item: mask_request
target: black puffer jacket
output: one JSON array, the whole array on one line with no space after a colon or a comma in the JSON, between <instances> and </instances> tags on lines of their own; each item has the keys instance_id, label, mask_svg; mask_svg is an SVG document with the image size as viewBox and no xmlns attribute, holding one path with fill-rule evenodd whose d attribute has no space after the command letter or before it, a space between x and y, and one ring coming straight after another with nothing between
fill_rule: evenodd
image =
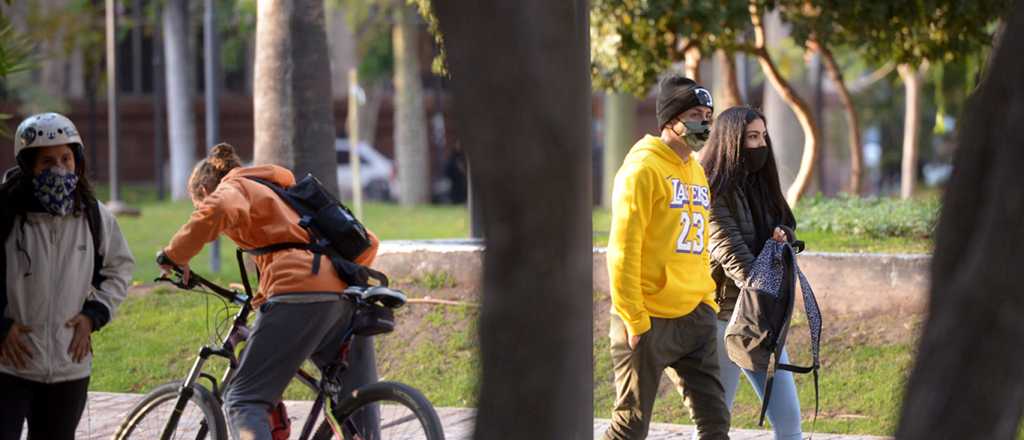
<instances>
[{"instance_id":1,"label":"black puffer jacket","mask_svg":"<svg viewBox=\"0 0 1024 440\"><path fill-rule=\"evenodd\" d=\"M744 284L749 276L749 272L756 258L752 251L755 247L756 235L752 211L744 190L733 190L720 196L713 195L709 226L709 249L711 260L710 265L713 279L716 283L716 300L720 307L719 320L730 320L740 290L738 286ZM764 224L777 225L785 223L775 218L768 218ZM791 220L786 225L795 228L795 223Z\"/></svg>"}]
</instances>

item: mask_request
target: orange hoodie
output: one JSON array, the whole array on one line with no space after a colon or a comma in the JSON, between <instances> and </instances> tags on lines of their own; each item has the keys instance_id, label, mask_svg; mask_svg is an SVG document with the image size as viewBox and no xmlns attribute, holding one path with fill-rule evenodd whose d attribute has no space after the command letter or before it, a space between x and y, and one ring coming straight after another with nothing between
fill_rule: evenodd
<instances>
[{"instance_id":1,"label":"orange hoodie","mask_svg":"<svg viewBox=\"0 0 1024 440\"><path fill-rule=\"evenodd\" d=\"M260 166L234 169L228 173L213 192L203 199L186 224L181 227L164 251L171 260L183 266L200 252L204 245L223 233L243 249L252 249L285 242L309 242L309 235L299 224L299 215L269 188L245 177L250 176L265 179L286 188L295 185L294 175L287 169L274 165ZM288 249L253 257L261 274L259 289L252 305L257 308L271 296L290 293L333 292L341 293L347 286L336 273L327 257L323 257L317 274L312 273L313 256L309 250ZM367 266L373 263L380 241L370 232L371 247L358 257L355 262Z\"/></svg>"}]
</instances>

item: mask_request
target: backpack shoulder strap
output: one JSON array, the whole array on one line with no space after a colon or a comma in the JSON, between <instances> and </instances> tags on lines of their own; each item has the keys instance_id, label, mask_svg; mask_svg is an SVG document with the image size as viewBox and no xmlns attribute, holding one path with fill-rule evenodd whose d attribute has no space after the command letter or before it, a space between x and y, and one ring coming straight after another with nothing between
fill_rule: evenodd
<instances>
[{"instance_id":1,"label":"backpack shoulder strap","mask_svg":"<svg viewBox=\"0 0 1024 440\"><path fill-rule=\"evenodd\" d=\"M85 214L93 244L94 250L94 263L92 281L93 286L98 290L100 285L105 279L100 273L103 266L104 256L100 250L103 242L102 231L102 220L99 208L99 202L95 198L91 198L85 202Z\"/></svg>"},{"instance_id":2,"label":"backpack shoulder strap","mask_svg":"<svg viewBox=\"0 0 1024 440\"><path fill-rule=\"evenodd\" d=\"M246 178L256 182L262 184L272 190L276 194L298 214L300 218L299 225L306 229L310 235L311 243L306 243L294 242L280 243L253 249L243 249L243 252L249 253L253 255L261 255L287 249L304 249L313 252L313 259L312 272L315 274L319 272L320 264L320 256L326 251L326 247L314 237L314 232L308 227L311 220L310 216L304 213L299 202L281 186L268 180L251 176L245 176Z\"/></svg>"},{"instance_id":3,"label":"backpack shoulder strap","mask_svg":"<svg viewBox=\"0 0 1024 440\"><path fill-rule=\"evenodd\" d=\"M11 208L10 197L10 192L6 186L0 192L0 318L2 318L7 306L7 292L6 288L7 284L6 273L7 262L6 247L6 241L13 229L16 216ZM0 332L6 333L6 329L0 324Z\"/></svg>"},{"instance_id":4,"label":"backpack shoulder strap","mask_svg":"<svg viewBox=\"0 0 1024 440\"><path fill-rule=\"evenodd\" d=\"M300 209L296 204L296 202L291 194L290 195L284 187L268 180L251 176L245 176L245 178L261 184L269 188L291 207L302 215Z\"/></svg>"}]
</instances>

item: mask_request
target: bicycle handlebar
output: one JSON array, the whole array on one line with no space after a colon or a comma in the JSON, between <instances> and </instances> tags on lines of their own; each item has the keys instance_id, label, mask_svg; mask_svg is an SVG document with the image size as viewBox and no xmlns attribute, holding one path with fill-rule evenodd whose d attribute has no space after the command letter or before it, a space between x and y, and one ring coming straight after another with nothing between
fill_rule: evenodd
<instances>
[{"instance_id":1,"label":"bicycle handlebar","mask_svg":"<svg viewBox=\"0 0 1024 440\"><path fill-rule=\"evenodd\" d=\"M191 290L198 286L203 286L225 299L237 304L244 304L249 302L249 296L235 290L222 287L208 280L194 271L190 271L189 279L187 285L182 278L183 271L177 264L171 261L162 251L158 253L156 260L159 265L172 267L176 277L172 278L162 274L162 275L154 280L156 282L167 282L183 290Z\"/></svg>"}]
</instances>

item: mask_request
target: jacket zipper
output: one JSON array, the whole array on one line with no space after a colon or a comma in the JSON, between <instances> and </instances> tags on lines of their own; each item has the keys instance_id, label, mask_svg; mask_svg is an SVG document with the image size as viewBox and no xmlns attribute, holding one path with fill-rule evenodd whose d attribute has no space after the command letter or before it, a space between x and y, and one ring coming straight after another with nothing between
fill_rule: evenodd
<instances>
[{"instance_id":1,"label":"jacket zipper","mask_svg":"<svg viewBox=\"0 0 1024 440\"><path fill-rule=\"evenodd\" d=\"M59 254L52 251L57 242L57 232L58 228L51 222L47 222L51 229L49 232L51 242L47 245L50 251L47 259L50 269L57 267L54 263L54 255ZM56 277L46 277L47 283L46 295L48 303L48 315L52 320L54 316L53 310L54 298L53 292L55 292L54 286ZM48 339L53 345L48 355L53 355L57 347L56 338L56 334L53 330L53 322L47 324L48 335ZM47 384L53 380L53 359L48 359L47 366ZM60 219L53 219L58 221Z\"/></svg>"}]
</instances>

